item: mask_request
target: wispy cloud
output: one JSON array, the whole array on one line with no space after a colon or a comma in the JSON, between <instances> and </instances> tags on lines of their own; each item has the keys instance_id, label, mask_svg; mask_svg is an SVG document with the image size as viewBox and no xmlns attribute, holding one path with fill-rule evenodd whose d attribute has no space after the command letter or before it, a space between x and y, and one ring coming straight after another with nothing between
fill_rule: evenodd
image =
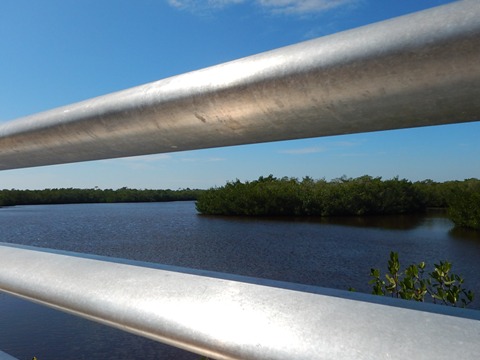
<instances>
[{"instance_id":1,"label":"wispy cloud","mask_svg":"<svg viewBox=\"0 0 480 360\"><path fill-rule=\"evenodd\" d=\"M362 144L360 142L346 141L336 141L334 142L327 142L323 144L319 145L312 146L300 148L286 149L278 151L279 153L284 154L297 155L301 155L319 153L335 150L340 150L357 146Z\"/></svg>"},{"instance_id":2,"label":"wispy cloud","mask_svg":"<svg viewBox=\"0 0 480 360\"><path fill-rule=\"evenodd\" d=\"M338 147L350 147L359 145L363 142L347 141L338 141L330 143L331 146Z\"/></svg>"},{"instance_id":3,"label":"wispy cloud","mask_svg":"<svg viewBox=\"0 0 480 360\"><path fill-rule=\"evenodd\" d=\"M156 154L152 155L147 155L128 157L123 158L115 159L115 161L123 161L141 163L149 163L171 159L171 155L167 154Z\"/></svg>"},{"instance_id":4,"label":"wispy cloud","mask_svg":"<svg viewBox=\"0 0 480 360\"><path fill-rule=\"evenodd\" d=\"M119 158L99 160L107 164L121 165L121 166L129 168L133 170L144 170L154 168L156 165L158 163L170 160L172 156L168 154L156 154L152 155L145 155Z\"/></svg>"},{"instance_id":5,"label":"wispy cloud","mask_svg":"<svg viewBox=\"0 0 480 360\"><path fill-rule=\"evenodd\" d=\"M203 163L225 161L225 158L217 157L180 157L179 155L161 154L155 154L153 155L149 155L135 156L122 158L101 160L107 162L114 162L114 163L127 165L130 167L145 167L159 163L164 163L167 161L171 164L181 162Z\"/></svg>"},{"instance_id":6,"label":"wispy cloud","mask_svg":"<svg viewBox=\"0 0 480 360\"><path fill-rule=\"evenodd\" d=\"M257 0L258 4L270 10L275 13L294 14L299 14L316 13L321 12L337 7L353 3L353 2L357 0Z\"/></svg>"},{"instance_id":7,"label":"wispy cloud","mask_svg":"<svg viewBox=\"0 0 480 360\"><path fill-rule=\"evenodd\" d=\"M307 147L303 148L293 149L282 150L278 152L284 154L300 155L307 154L318 153L326 151L326 149L322 147Z\"/></svg>"},{"instance_id":8,"label":"wispy cloud","mask_svg":"<svg viewBox=\"0 0 480 360\"><path fill-rule=\"evenodd\" d=\"M170 5L178 9L182 10L186 10L190 11L194 13L204 13L209 11L222 9L226 6L234 4L239 4L245 2L245 0L166 0Z\"/></svg>"},{"instance_id":9,"label":"wispy cloud","mask_svg":"<svg viewBox=\"0 0 480 360\"><path fill-rule=\"evenodd\" d=\"M272 13L281 14L303 15L307 14L320 13L334 8L351 4L356 2L359 0L167 0L170 5L178 9L190 11L194 13L204 13L218 10L230 5L245 3L252 3Z\"/></svg>"},{"instance_id":10,"label":"wispy cloud","mask_svg":"<svg viewBox=\"0 0 480 360\"><path fill-rule=\"evenodd\" d=\"M203 162L201 163L212 162L224 161L227 159L223 158L216 157L213 157L209 158L184 158L180 159L180 161L185 162Z\"/></svg>"}]
</instances>

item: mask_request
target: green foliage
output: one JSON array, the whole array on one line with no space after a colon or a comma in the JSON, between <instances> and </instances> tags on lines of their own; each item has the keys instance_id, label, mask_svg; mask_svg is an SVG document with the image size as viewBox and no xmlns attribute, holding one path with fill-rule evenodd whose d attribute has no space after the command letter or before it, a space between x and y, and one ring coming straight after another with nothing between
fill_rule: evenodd
<instances>
[{"instance_id":1,"label":"green foliage","mask_svg":"<svg viewBox=\"0 0 480 360\"><path fill-rule=\"evenodd\" d=\"M439 183L429 180L414 183L397 177L389 180L383 180L379 177L363 176L356 178L341 177L328 182L323 179L317 181L307 176L300 181L295 178L276 178L271 175L250 182L242 182L238 179L223 186L210 189L201 193L196 203L197 210L202 214L217 215L262 216L353 216L414 213L424 211L428 208L448 208L450 217L457 226L480 229L480 180L472 179Z\"/></svg>"},{"instance_id":2,"label":"green foliage","mask_svg":"<svg viewBox=\"0 0 480 360\"><path fill-rule=\"evenodd\" d=\"M5 189L0 191L0 206L24 205L47 204L93 203L142 202L153 202L191 200L196 200L201 190L184 189L180 190L142 190L130 189L125 187L117 190L107 189L103 190L99 189L80 189L74 188L35 190L19 190L13 189L9 190Z\"/></svg>"},{"instance_id":3,"label":"green foliage","mask_svg":"<svg viewBox=\"0 0 480 360\"><path fill-rule=\"evenodd\" d=\"M441 183L436 183L431 180L427 180L413 184L422 197L426 207L434 207L447 208L449 217L457 227L472 228L470 229L480 230L480 180L476 179L467 179L463 181L452 181Z\"/></svg>"},{"instance_id":4,"label":"green foliage","mask_svg":"<svg viewBox=\"0 0 480 360\"><path fill-rule=\"evenodd\" d=\"M480 230L480 182L476 180L471 179L466 182L465 186L457 190L452 196L449 203L448 212L450 219L454 222L456 226Z\"/></svg>"},{"instance_id":5,"label":"green foliage","mask_svg":"<svg viewBox=\"0 0 480 360\"><path fill-rule=\"evenodd\" d=\"M125 187L116 190L108 189L82 189L72 188L36 190L24 190L8 189L0 190L0 206L44 204L137 202L151 202L197 200L196 205L198 211L203 214L220 215L265 216L356 216L382 214L404 214L424 211L428 207L448 208L448 214L456 226L480 230L480 180L476 179L439 183L429 180L414 183L397 177L389 180L383 180L379 177L364 176L356 178L341 177L328 182L323 179L315 180L307 176L300 181L295 178L276 178L271 175L251 182L229 181L225 186L204 190L193 189L169 190L138 190Z\"/></svg>"},{"instance_id":6,"label":"green foliage","mask_svg":"<svg viewBox=\"0 0 480 360\"><path fill-rule=\"evenodd\" d=\"M300 181L295 178L276 178L271 175L251 182L242 182L238 180L234 182L228 182L225 186L211 189L200 194L196 204L197 209L200 213L214 215L276 216L288 215L293 216L331 216L411 213L425 210L420 194L410 181L396 178L390 180L382 181L380 177L376 178L365 176L353 179L344 177L328 182L322 179L317 181L307 177Z\"/></svg>"},{"instance_id":7,"label":"green foliage","mask_svg":"<svg viewBox=\"0 0 480 360\"><path fill-rule=\"evenodd\" d=\"M391 252L388 262L388 273L385 274L385 280L382 279L380 270L371 268L370 275L372 278L369 282L372 286L372 294L377 295L386 295L390 294L392 297L401 298L406 300L425 301L425 297L430 297L434 303L438 303L449 306L459 306L464 307L470 304L474 298L474 294L471 290L467 290L462 287L464 279L460 276L451 272L452 264L446 261L438 264L434 264L434 270L425 276L425 269L426 265L424 262L410 265L402 272L397 252Z\"/></svg>"}]
</instances>

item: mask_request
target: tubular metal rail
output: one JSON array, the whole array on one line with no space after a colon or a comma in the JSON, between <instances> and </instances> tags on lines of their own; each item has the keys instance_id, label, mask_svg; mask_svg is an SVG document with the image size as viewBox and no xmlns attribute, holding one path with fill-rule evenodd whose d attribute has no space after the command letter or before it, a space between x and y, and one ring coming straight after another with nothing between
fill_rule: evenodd
<instances>
[{"instance_id":1,"label":"tubular metal rail","mask_svg":"<svg viewBox=\"0 0 480 360\"><path fill-rule=\"evenodd\" d=\"M290 139L480 120L480 1L463 1L272 51L118 92L16 120L0 126L0 169L7 169L146 154ZM2 244L0 248L0 290L96 321L217 359L403 359L411 357L429 359L476 358L480 352L480 312L405 302L340 291L234 277L228 278L205 272L153 268L102 260L85 256Z\"/></svg>"}]
</instances>

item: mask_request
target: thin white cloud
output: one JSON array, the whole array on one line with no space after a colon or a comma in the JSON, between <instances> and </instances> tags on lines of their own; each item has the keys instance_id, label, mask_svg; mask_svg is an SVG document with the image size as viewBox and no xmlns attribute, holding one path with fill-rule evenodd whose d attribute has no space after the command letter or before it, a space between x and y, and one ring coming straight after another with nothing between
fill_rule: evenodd
<instances>
[{"instance_id":1,"label":"thin white cloud","mask_svg":"<svg viewBox=\"0 0 480 360\"><path fill-rule=\"evenodd\" d=\"M213 162L224 161L227 159L223 158L216 157L212 157L210 158L184 158L180 159L180 161L185 162L203 162L201 163L209 162Z\"/></svg>"},{"instance_id":2,"label":"thin white cloud","mask_svg":"<svg viewBox=\"0 0 480 360\"><path fill-rule=\"evenodd\" d=\"M357 0L257 0L258 4L270 10L275 13L292 14L298 14L317 13L321 12L337 7L353 3L353 2Z\"/></svg>"},{"instance_id":3,"label":"thin white cloud","mask_svg":"<svg viewBox=\"0 0 480 360\"><path fill-rule=\"evenodd\" d=\"M291 149L284 150L278 151L283 154L299 155L317 153L324 152L326 149L322 147L305 147L307 148Z\"/></svg>"},{"instance_id":4,"label":"thin white cloud","mask_svg":"<svg viewBox=\"0 0 480 360\"><path fill-rule=\"evenodd\" d=\"M129 157L121 158L115 160L133 162L144 163L148 163L167 160L171 158L171 155L167 154L156 154L152 155L145 155Z\"/></svg>"},{"instance_id":5,"label":"thin white cloud","mask_svg":"<svg viewBox=\"0 0 480 360\"><path fill-rule=\"evenodd\" d=\"M209 10L217 10L229 5L242 3L246 0L166 0L170 5L176 8L183 10L188 10L194 12Z\"/></svg>"},{"instance_id":6,"label":"thin white cloud","mask_svg":"<svg viewBox=\"0 0 480 360\"><path fill-rule=\"evenodd\" d=\"M203 13L218 10L227 6L249 2L254 4L270 12L278 14L287 14L300 15L318 13L323 12L327 10L357 2L359 0L167 0L170 5L176 8L189 11L195 13Z\"/></svg>"},{"instance_id":7,"label":"thin white cloud","mask_svg":"<svg viewBox=\"0 0 480 360\"><path fill-rule=\"evenodd\" d=\"M327 142L320 145L307 147L290 149L280 150L279 153L283 154L298 155L311 154L316 153L320 153L330 151L343 150L341 149L349 148L361 145L363 142L345 141L334 141L332 142Z\"/></svg>"},{"instance_id":8,"label":"thin white cloud","mask_svg":"<svg viewBox=\"0 0 480 360\"><path fill-rule=\"evenodd\" d=\"M331 145L337 147L348 147L360 145L362 144L360 142L348 141L334 141L336 142L332 142Z\"/></svg>"},{"instance_id":9,"label":"thin white cloud","mask_svg":"<svg viewBox=\"0 0 480 360\"><path fill-rule=\"evenodd\" d=\"M172 159L172 156L168 154L155 154L151 155L144 155L112 159L100 160L108 164L119 165L123 167L128 168L132 170L147 170L156 168L157 164Z\"/></svg>"}]
</instances>

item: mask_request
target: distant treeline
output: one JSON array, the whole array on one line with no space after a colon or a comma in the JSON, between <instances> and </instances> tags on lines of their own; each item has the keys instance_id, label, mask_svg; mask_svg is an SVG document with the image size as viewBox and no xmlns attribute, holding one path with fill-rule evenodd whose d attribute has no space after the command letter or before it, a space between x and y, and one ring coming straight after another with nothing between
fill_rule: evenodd
<instances>
[{"instance_id":1,"label":"distant treeline","mask_svg":"<svg viewBox=\"0 0 480 360\"><path fill-rule=\"evenodd\" d=\"M385 214L402 214L422 212L431 207L449 209L450 216L457 225L480 229L480 180L472 179L461 181L452 181L440 183L428 180L413 183L405 179L395 178L383 181L380 177L363 176L356 178L342 177L331 181L317 180L307 177L300 180L293 178L276 178L271 175L251 182L242 182L238 180L228 183L224 186L210 189L199 194L196 207L200 213L214 215L269 216L351 216Z\"/></svg>"},{"instance_id":2,"label":"distant treeline","mask_svg":"<svg viewBox=\"0 0 480 360\"><path fill-rule=\"evenodd\" d=\"M343 177L329 181L323 179L315 180L307 176L301 180L294 178L276 178L271 175L254 181L243 182L236 180L225 185L207 190L192 189L170 190L141 190L125 188L114 190L66 188L38 190L24 190L8 189L0 190L0 206L48 204L141 202L156 202L196 200L196 208L201 214L218 215L262 216L350 216L418 213L430 208L447 208L449 216L457 226L480 230L480 179L471 179L460 181L436 182L429 180L413 182L398 177L384 181L379 177L364 176L356 178Z\"/></svg>"},{"instance_id":3,"label":"distant treeline","mask_svg":"<svg viewBox=\"0 0 480 360\"><path fill-rule=\"evenodd\" d=\"M50 204L96 203L140 202L154 202L177 201L196 200L199 194L202 190L191 189L171 190L137 190L124 187L116 190L108 189L89 189L67 188L59 188L40 190L19 190L13 189L9 190L5 189L0 191L0 206L23 205Z\"/></svg>"}]
</instances>

